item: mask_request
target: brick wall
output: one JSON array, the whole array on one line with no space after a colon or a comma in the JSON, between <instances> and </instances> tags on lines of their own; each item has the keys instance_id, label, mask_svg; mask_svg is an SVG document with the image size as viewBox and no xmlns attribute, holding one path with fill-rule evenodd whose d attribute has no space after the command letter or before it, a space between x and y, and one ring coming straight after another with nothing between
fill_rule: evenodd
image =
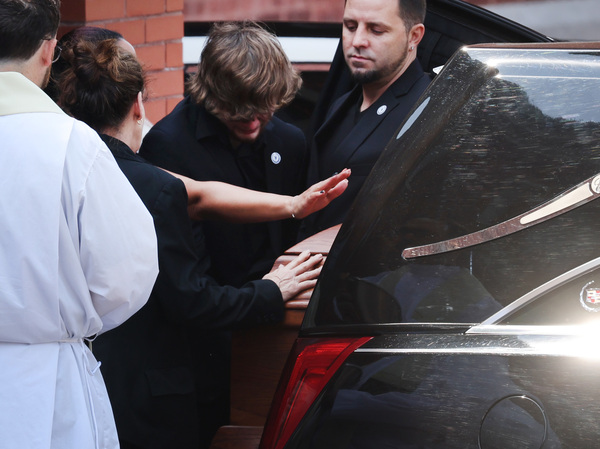
<instances>
[{"instance_id":1,"label":"brick wall","mask_svg":"<svg viewBox=\"0 0 600 449\"><path fill-rule=\"evenodd\" d=\"M171 111L182 97L183 89L183 63L182 59L183 15L184 0L62 0L61 6L62 22L59 36L71 29L80 25L98 26L118 31L135 47L137 54L149 74L148 99L145 105L148 119L154 123Z\"/></svg>"},{"instance_id":2,"label":"brick wall","mask_svg":"<svg viewBox=\"0 0 600 449\"><path fill-rule=\"evenodd\" d=\"M62 0L61 9L63 22L58 36L75 27L85 25L105 27L120 32L136 49L138 56L148 71L150 82L146 110L149 121L155 122L171 111L182 97L183 89L182 43L184 16L186 21L210 21L251 19L266 21L312 21L339 22L342 16L344 0ZM534 1L532 0L471 0L471 3L482 4L499 3L509 1Z\"/></svg>"},{"instance_id":3,"label":"brick wall","mask_svg":"<svg viewBox=\"0 0 600 449\"><path fill-rule=\"evenodd\" d=\"M341 20L343 10L344 0L185 0L184 13L186 21L205 21L238 20L249 19L263 21L272 21L276 20L287 21L313 21L336 22ZM532 0L466 0L471 3L480 5L513 1L534 1Z\"/></svg>"},{"instance_id":4,"label":"brick wall","mask_svg":"<svg viewBox=\"0 0 600 449\"><path fill-rule=\"evenodd\" d=\"M267 21L275 20L290 21L315 21L336 22L342 19L344 0L185 0L184 12L186 21L204 21L237 20L249 19Z\"/></svg>"}]
</instances>

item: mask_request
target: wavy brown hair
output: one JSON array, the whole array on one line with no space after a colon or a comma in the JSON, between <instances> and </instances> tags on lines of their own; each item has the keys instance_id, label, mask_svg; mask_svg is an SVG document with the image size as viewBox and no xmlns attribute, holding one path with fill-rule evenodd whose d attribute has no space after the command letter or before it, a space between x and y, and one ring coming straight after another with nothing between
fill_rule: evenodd
<instances>
[{"instance_id":1,"label":"wavy brown hair","mask_svg":"<svg viewBox=\"0 0 600 449\"><path fill-rule=\"evenodd\" d=\"M187 86L189 94L197 103L202 104L209 112L230 118L249 118L258 113L271 113L292 101L301 85L302 81L284 52L276 37L253 21L217 23L211 28L206 45L203 50L196 74L191 78Z\"/></svg>"},{"instance_id":2,"label":"wavy brown hair","mask_svg":"<svg viewBox=\"0 0 600 449\"><path fill-rule=\"evenodd\" d=\"M139 92L144 92L146 80L144 71L136 56L119 47L117 39L109 39L98 43L81 41L66 49L61 56L66 61L66 67L56 80L58 92L58 102L65 111L74 117L83 121L98 132L102 132L110 128L116 128L120 126L135 102Z\"/></svg>"}]
</instances>

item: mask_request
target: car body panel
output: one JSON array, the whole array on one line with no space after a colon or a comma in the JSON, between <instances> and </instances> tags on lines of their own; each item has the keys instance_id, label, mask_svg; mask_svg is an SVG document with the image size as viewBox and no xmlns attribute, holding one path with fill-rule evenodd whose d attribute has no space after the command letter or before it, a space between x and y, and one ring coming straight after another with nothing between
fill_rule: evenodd
<instances>
[{"instance_id":1,"label":"car body panel","mask_svg":"<svg viewBox=\"0 0 600 449\"><path fill-rule=\"evenodd\" d=\"M596 421L600 411L598 400L600 388L594 380L600 365L598 356L586 358L570 353L568 348L587 343L572 336L541 334L524 338L518 335L491 335L481 336L431 333L423 334L413 333L376 337L350 357L312 408L286 448L362 448L383 447L406 448L527 448L594 447L600 434Z\"/></svg>"},{"instance_id":2,"label":"car body panel","mask_svg":"<svg viewBox=\"0 0 600 449\"><path fill-rule=\"evenodd\" d=\"M529 226L507 231L498 239L499 226L562 197L570 190L600 174L600 108L600 51L587 49L554 49L550 43L547 48L464 48L436 78L388 146L361 191L337 237L308 310L302 332L322 326L418 322L479 323L528 292L559 275L595 258L600 252L595 226L600 201L578 201L570 209L559 209L551 219L534 219ZM452 249L407 258L405 249L437 244L453 240ZM491 235L473 247L466 237L485 231ZM366 307L360 298L368 298Z\"/></svg>"},{"instance_id":3,"label":"car body panel","mask_svg":"<svg viewBox=\"0 0 600 449\"><path fill-rule=\"evenodd\" d=\"M299 339L326 340L346 336L373 336L371 340L352 352L308 410L284 448L544 448L593 448L600 435L600 386L594 381L600 368L600 240L597 233L600 210L600 44L555 43L475 46L462 48L440 72L386 148L356 200L333 245L303 321Z\"/></svg>"}]
</instances>

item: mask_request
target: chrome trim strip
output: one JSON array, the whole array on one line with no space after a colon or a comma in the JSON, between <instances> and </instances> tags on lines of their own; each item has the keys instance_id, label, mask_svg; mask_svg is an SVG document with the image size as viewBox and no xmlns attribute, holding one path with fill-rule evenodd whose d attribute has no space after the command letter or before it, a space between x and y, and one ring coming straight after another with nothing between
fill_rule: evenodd
<instances>
[{"instance_id":1,"label":"chrome trim strip","mask_svg":"<svg viewBox=\"0 0 600 449\"><path fill-rule=\"evenodd\" d=\"M527 293L499 311L478 325L468 330L467 333L477 333L481 327L485 330L486 326L496 325L506 317L543 294L556 288L572 279L582 275L599 267L600 267L600 256L564 273ZM537 328L544 328L544 326L534 326ZM501 326L504 328L509 326Z\"/></svg>"},{"instance_id":2,"label":"chrome trim strip","mask_svg":"<svg viewBox=\"0 0 600 449\"><path fill-rule=\"evenodd\" d=\"M474 335L515 336L513 335L524 336L580 336L590 333L590 327L579 325L558 326L512 325L494 325L482 324L469 329L465 334Z\"/></svg>"},{"instance_id":3,"label":"chrome trim strip","mask_svg":"<svg viewBox=\"0 0 600 449\"><path fill-rule=\"evenodd\" d=\"M550 345L542 347L538 346L517 348L487 347L441 348L359 348L354 353L396 355L409 354L425 354L448 355L464 354L465 355L486 355L503 356L526 355L547 356L568 357L580 358L586 354L570 352L567 350L557 350Z\"/></svg>"},{"instance_id":4,"label":"chrome trim strip","mask_svg":"<svg viewBox=\"0 0 600 449\"><path fill-rule=\"evenodd\" d=\"M434 255L470 247L506 236L546 221L588 203L600 196L600 174L597 174L568 190L551 200L531 210L511 219L487 228L465 235L451 239L426 245L403 249L402 258L410 259Z\"/></svg>"},{"instance_id":5,"label":"chrome trim strip","mask_svg":"<svg viewBox=\"0 0 600 449\"><path fill-rule=\"evenodd\" d=\"M500 355L540 354L539 349L535 348L521 348L479 347L473 347L457 348L452 348L368 348L360 348L354 351L357 353L397 354L477 354ZM543 355L555 355L555 352L549 351Z\"/></svg>"}]
</instances>

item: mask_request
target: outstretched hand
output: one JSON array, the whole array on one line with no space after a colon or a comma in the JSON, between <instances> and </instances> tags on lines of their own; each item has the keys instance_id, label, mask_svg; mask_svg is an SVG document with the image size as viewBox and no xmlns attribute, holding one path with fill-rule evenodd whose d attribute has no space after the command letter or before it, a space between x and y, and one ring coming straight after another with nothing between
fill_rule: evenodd
<instances>
[{"instance_id":1,"label":"outstretched hand","mask_svg":"<svg viewBox=\"0 0 600 449\"><path fill-rule=\"evenodd\" d=\"M273 271L265 275L262 279L267 279L275 282L281 291L284 302L293 298L303 291L315 287L319 275L321 271L321 263L323 259L323 255L319 254L311 256L309 251L304 251L298 256L286 265L281 265Z\"/></svg>"},{"instance_id":2,"label":"outstretched hand","mask_svg":"<svg viewBox=\"0 0 600 449\"><path fill-rule=\"evenodd\" d=\"M292 210L295 218L301 219L327 206L333 200L344 192L348 185L348 178L351 173L350 169L345 169L339 173L330 177L313 185L301 194L292 198Z\"/></svg>"}]
</instances>

